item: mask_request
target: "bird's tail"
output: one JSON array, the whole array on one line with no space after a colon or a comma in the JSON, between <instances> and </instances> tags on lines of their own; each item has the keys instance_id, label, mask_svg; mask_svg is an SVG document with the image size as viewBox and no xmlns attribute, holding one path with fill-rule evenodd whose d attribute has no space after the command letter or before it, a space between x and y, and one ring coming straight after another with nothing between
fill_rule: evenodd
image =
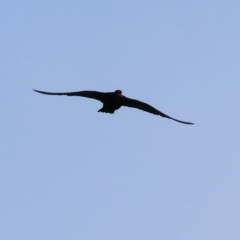
<instances>
[{"instance_id":1,"label":"bird's tail","mask_svg":"<svg viewBox=\"0 0 240 240\"><path fill-rule=\"evenodd\" d=\"M99 112L103 112L113 114L114 112L114 110L110 110L103 107L97 111Z\"/></svg>"}]
</instances>

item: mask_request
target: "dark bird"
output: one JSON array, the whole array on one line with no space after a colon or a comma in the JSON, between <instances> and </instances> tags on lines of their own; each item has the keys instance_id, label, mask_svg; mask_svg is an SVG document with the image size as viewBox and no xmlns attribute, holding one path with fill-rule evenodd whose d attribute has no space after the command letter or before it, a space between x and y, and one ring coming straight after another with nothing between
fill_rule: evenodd
<instances>
[{"instance_id":1,"label":"dark bird","mask_svg":"<svg viewBox=\"0 0 240 240\"><path fill-rule=\"evenodd\" d=\"M45 91L33 90L41 94L54 95L55 95L78 96L90 98L98 100L102 102L103 103L103 107L102 108L98 110L98 112L102 112L109 113L113 114L115 110L119 109L121 106L125 106L139 109L150 113L174 120L175 121L185 124L194 124L190 122L181 121L173 118L161 112L148 104L145 103L134 99L128 98L122 95L122 91L121 90L117 90L114 92L107 92L89 91L67 92L63 93L43 92Z\"/></svg>"}]
</instances>

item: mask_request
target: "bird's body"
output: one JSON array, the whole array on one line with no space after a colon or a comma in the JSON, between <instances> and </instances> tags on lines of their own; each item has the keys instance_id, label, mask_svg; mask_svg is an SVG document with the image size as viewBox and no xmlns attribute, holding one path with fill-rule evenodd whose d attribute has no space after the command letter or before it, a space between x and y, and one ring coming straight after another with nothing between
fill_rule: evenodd
<instances>
[{"instance_id":1,"label":"bird's body","mask_svg":"<svg viewBox=\"0 0 240 240\"><path fill-rule=\"evenodd\" d=\"M178 120L171 117L161 112L148 104L145 103L137 100L128 98L122 95L122 91L121 90L117 90L114 92L107 92L89 91L67 92L63 93L43 92L45 91L33 90L39 93L50 95L59 95L76 96L80 96L90 98L101 101L103 103L103 107L102 108L98 110L98 112L102 112L109 113L113 114L115 110L118 110L121 106L125 106L139 109L153 114L162 116L184 124L194 124L192 123Z\"/></svg>"}]
</instances>

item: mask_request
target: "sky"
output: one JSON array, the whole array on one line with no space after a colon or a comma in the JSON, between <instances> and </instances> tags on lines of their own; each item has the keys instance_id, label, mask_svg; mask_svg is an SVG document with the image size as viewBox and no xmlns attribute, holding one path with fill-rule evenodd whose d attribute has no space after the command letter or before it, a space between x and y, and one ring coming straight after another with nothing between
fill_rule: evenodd
<instances>
[{"instance_id":1,"label":"sky","mask_svg":"<svg viewBox=\"0 0 240 240\"><path fill-rule=\"evenodd\" d=\"M0 80L1 84L0 159L0 239L36 239L82 239L86 240L159 239L171 240L240 239L240 161L240 100L239 96L240 84L240 26L240 1L118 1L11 1L1 0L0 5ZM79 97L49 96L36 93L32 89L56 92L91 90L110 92L120 88L125 96L147 102L171 117L196 123L193 125L185 125L135 109L123 107L113 114L97 113L103 104L94 100Z\"/></svg>"}]
</instances>

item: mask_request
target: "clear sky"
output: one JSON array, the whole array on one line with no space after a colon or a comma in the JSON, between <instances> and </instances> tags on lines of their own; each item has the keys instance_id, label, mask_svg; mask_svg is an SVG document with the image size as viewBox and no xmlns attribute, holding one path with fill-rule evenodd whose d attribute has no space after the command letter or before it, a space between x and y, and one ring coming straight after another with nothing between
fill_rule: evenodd
<instances>
[{"instance_id":1,"label":"clear sky","mask_svg":"<svg viewBox=\"0 0 240 240\"><path fill-rule=\"evenodd\" d=\"M240 1L35 1L13 1L1 0L0 5L1 50L0 55L1 106L0 140L0 239L9 240L46 239L121 240L129 239L200 240L204 239L227 240L240 240L240 96ZM96 112L103 106L100 102L80 97L48 96L33 92L32 88L47 91L68 91L95 90L107 92L121 89L126 96L147 102L172 117L196 123L192 126L182 124L138 110L123 107L112 115Z\"/></svg>"}]
</instances>

